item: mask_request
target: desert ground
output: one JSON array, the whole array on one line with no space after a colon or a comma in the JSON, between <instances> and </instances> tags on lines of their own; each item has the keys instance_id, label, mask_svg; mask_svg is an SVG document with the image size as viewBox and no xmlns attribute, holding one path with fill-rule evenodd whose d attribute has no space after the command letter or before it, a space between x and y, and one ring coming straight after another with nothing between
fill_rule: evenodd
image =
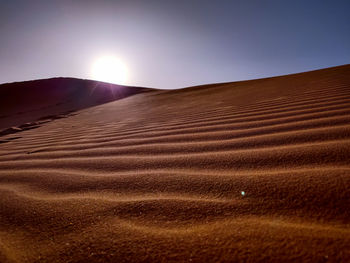
<instances>
[{"instance_id":1,"label":"desert ground","mask_svg":"<svg viewBox=\"0 0 350 263\"><path fill-rule=\"evenodd\" d=\"M76 79L51 79L0 85L0 262L342 262L350 262L350 65L264 79L206 85L176 90L162 90L127 87Z\"/></svg>"}]
</instances>

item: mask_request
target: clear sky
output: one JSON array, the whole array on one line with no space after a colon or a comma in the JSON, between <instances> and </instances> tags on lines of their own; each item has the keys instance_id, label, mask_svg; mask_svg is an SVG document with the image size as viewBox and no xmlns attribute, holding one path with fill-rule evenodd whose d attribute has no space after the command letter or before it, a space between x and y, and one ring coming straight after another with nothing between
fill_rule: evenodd
<instances>
[{"instance_id":1,"label":"clear sky","mask_svg":"<svg viewBox=\"0 0 350 263\"><path fill-rule=\"evenodd\" d=\"M293 73L350 63L350 0L330 0L236 0L197 0L148 0L100 1L32 0L23 1L13 0L0 0L0 83L61 76L93 79L91 69L99 58L109 56L117 57L127 68L127 78L124 84L160 88L177 88L200 84L241 80Z\"/></svg>"}]
</instances>

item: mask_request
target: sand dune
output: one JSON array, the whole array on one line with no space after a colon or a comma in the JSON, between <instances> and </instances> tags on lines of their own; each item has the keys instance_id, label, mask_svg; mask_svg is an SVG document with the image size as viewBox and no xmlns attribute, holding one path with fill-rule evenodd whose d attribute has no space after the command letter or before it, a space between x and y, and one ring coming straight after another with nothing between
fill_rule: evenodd
<instances>
[{"instance_id":1,"label":"sand dune","mask_svg":"<svg viewBox=\"0 0 350 263\"><path fill-rule=\"evenodd\" d=\"M178 90L147 90L129 87L104 88L92 94L86 81L67 79L17 83L0 86L0 94L3 101L9 101L1 106L0 167L0 262L157 262L161 261L184 262L350 262L350 65L266 79L206 85ZM26 86L27 90L17 102L15 95Z\"/></svg>"},{"instance_id":2,"label":"sand dune","mask_svg":"<svg viewBox=\"0 0 350 263\"><path fill-rule=\"evenodd\" d=\"M0 85L0 130L0 135L5 135L28 129L36 128L42 124L55 119L64 118L71 115L75 111L119 99L142 92L150 91L150 89L135 87L128 87L89 80L85 80L70 78L51 78L53 79L37 80L4 84ZM16 126L14 128L6 129L12 126Z\"/></svg>"}]
</instances>

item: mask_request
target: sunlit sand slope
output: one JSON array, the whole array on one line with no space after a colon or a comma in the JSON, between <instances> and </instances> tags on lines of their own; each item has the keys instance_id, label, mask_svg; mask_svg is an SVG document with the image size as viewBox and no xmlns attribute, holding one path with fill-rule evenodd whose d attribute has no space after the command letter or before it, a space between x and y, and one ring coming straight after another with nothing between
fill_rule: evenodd
<instances>
[{"instance_id":1,"label":"sunlit sand slope","mask_svg":"<svg viewBox=\"0 0 350 263\"><path fill-rule=\"evenodd\" d=\"M36 128L2 136L0 147L0 262L156 262L160 261L187 262L350 262L350 65L317 71L266 79L211 85L168 91L154 90L76 112L72 115L50 121Z\"/></svg>"}]
</instances>

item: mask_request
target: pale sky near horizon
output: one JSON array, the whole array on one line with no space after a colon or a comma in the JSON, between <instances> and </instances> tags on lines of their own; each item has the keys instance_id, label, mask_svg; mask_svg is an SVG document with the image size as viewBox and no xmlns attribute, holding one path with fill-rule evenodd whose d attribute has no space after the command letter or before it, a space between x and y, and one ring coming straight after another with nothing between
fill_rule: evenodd
<instances>
[{"instance_id":1,"label":"pale sky near horizon","mask_svg":"<svg viewBox=\"0 0 350 263\"><path fill-rule=\"evenodd\" d=\"M192 0L183 1L151 0L99 0L52 1L36 0L0 0L0 83L55 77L71 77L92 79L91 69L96 60L104 56L118 57L126 66L128 73L124 84L166 89L211 83L233 81L280 75L346 64L350 63L350 1L332 0L296 0L292 1L252 0L222 1Z\"/></svg>"}]
</instances>

